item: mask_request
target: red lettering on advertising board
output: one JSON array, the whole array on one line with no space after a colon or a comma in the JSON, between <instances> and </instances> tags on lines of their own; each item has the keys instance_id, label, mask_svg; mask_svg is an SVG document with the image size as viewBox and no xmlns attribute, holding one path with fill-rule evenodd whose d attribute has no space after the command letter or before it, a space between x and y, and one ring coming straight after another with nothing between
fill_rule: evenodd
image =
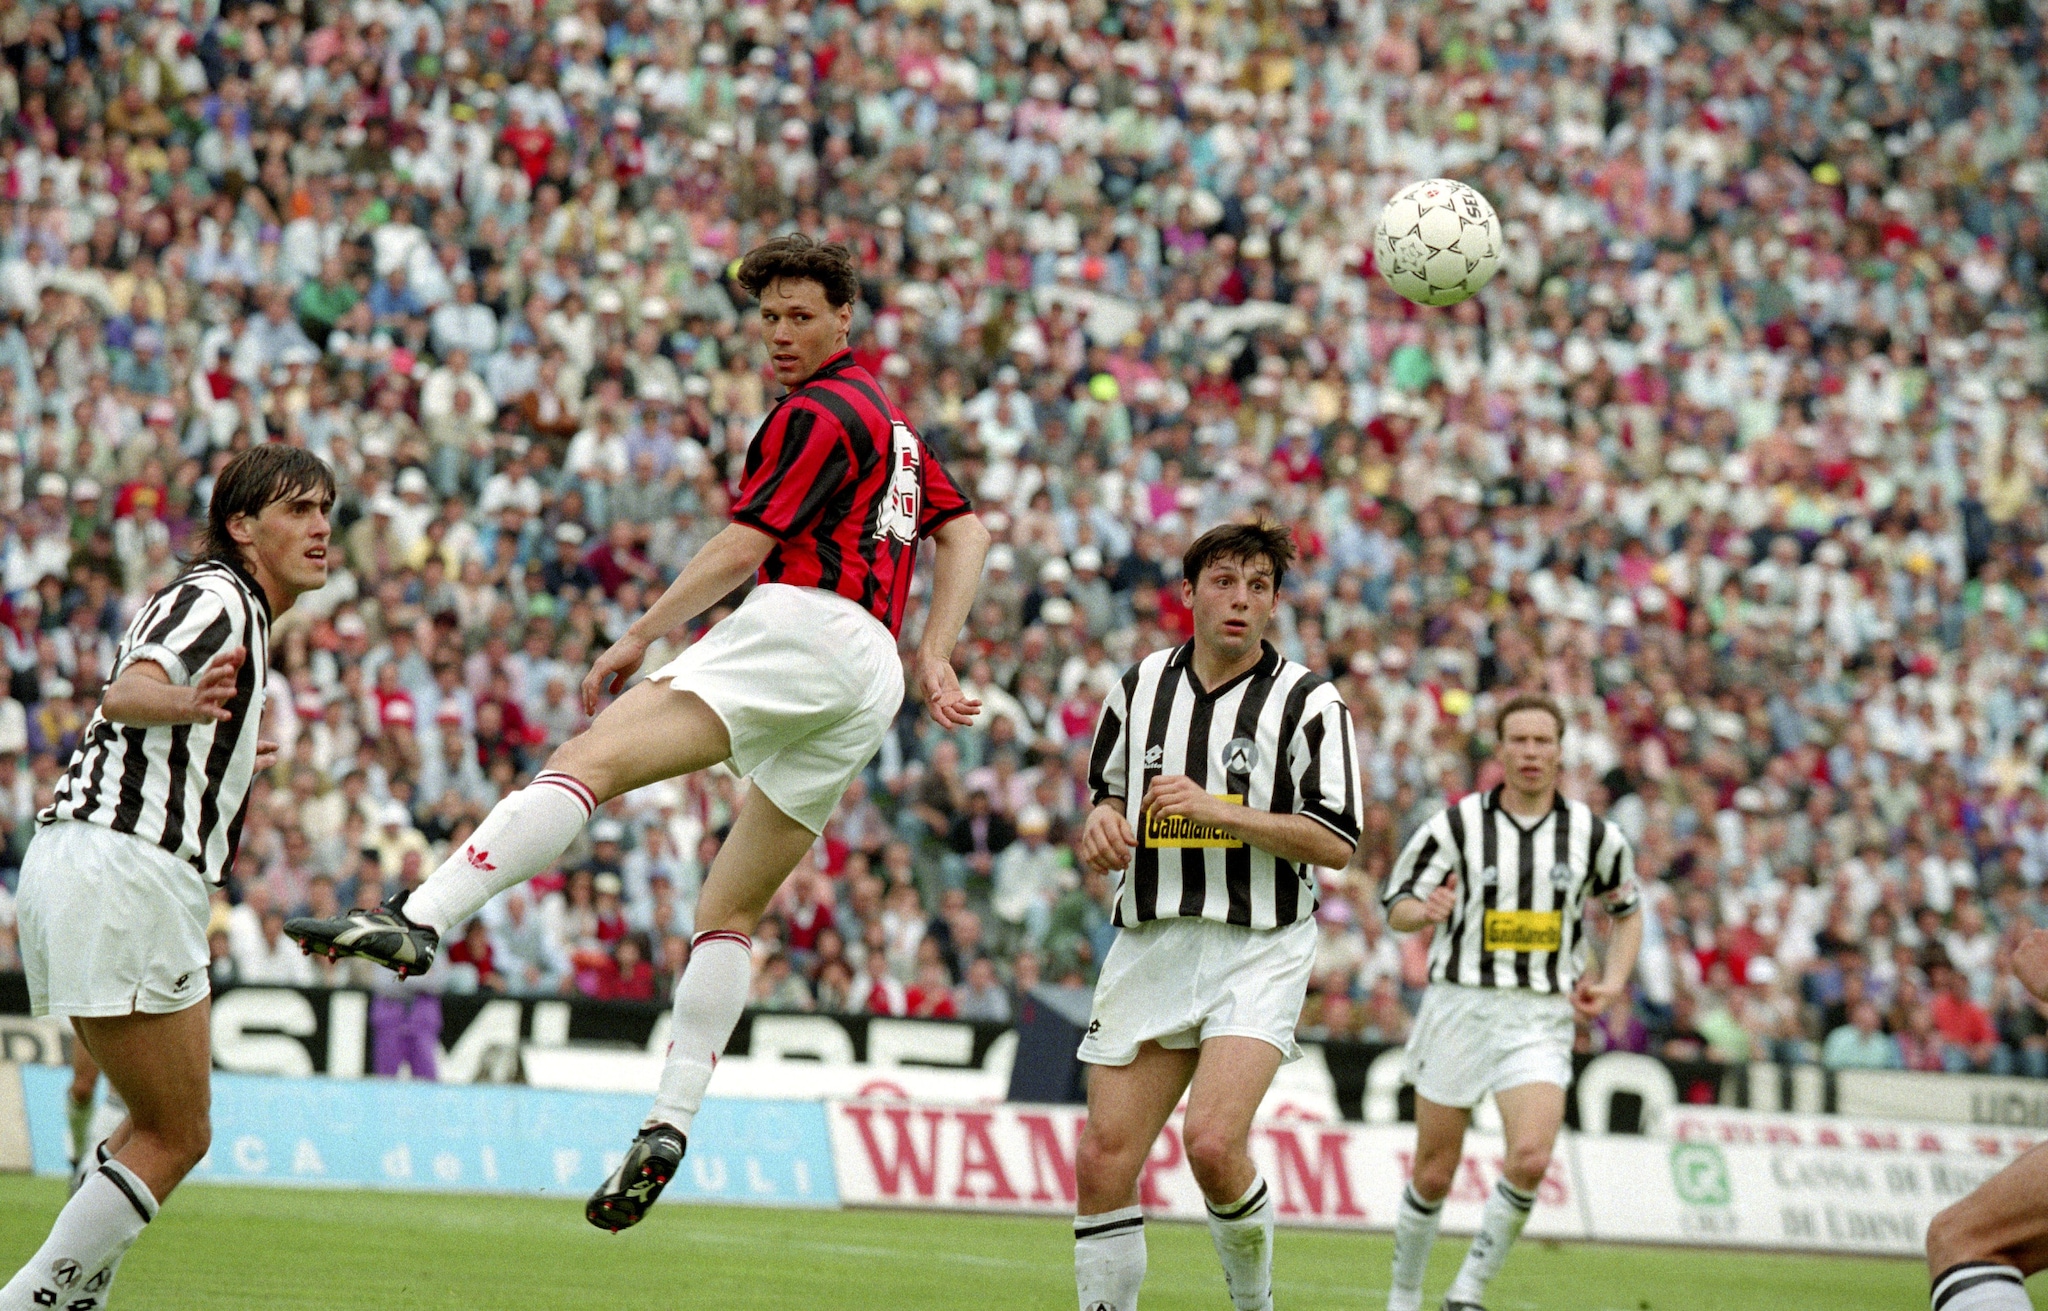
<instances>
[{"instance_id":1,"label":"red lettering on advertising board","mask_svg":"<svg viewBox=\"0 0 2048 1311\"><path fill-rule=\"evenodd\" d=\"M1051 1116L1042 1114L1018 1114L1017 1119L1026 1134L1033 1179L1030 1201L1042 1203L1060 1201L1071 1203L1077 1199L1077 1183L1075 1155L1062 1141ZM1048 1172L1058 1192L1047 1185Z\"/></svg>"},{"instance_id":2,"label":"red lettering on advertising board","mask_svg":"<svg viewBox=\"0 0 2048 1311\"><path fill-rule=\"evenodd\" d=\"M1017 1201L1018 1196L1007 1177L999 1152L990 1135L990 1125L994 1117L991 1112L957 1111L962 1133L961 1172L955 1200L971 1201L980 1198L991 1201ZM977 1175L987 1176L989 1186L985 1193L978 1193L968 1185L971 1178Z\"/></svg>"},{"instance_id":3,"label":"red lettering on advertising board","mask_svg":"<svg viewBox=\"0 0 2048 1311\"><path fill-rule=\"evenodd\" d=\"M1320 1217L1364 1218L1366 1213L1355 1202L1344 1154L1347 1135L1342 1131L1318 1133L1316 1164L1311 1167L1301 1141L1301 1134L1293 1128L1270 1128L1265 1131L1277 1155L1280 1190L1279 1213L1285 1215L1311 1214Z\"/></svg>"},{"instance_id":4,"label":"red lettering on advertising board","mask_svg":"<svg viewBox=\"0 0 2048 1311\"><path fill-rule=\"evenodd\" d=\"M930 1199L935 1194L938 1162L938 1130L945 1113L938 1110L913 1111L902 1107L879 1108L847 1104L842 1111L854 1121L881 1193L892 1198L901 1195L906 1174L917 1198ZM886 1119L893 1130L891 1151L887 1153L877 1139L871 1120L878 1114ZM924 1120L924 1143L921 1157L910 1126L914 1114Z\"/></svg>"}]
</instances>

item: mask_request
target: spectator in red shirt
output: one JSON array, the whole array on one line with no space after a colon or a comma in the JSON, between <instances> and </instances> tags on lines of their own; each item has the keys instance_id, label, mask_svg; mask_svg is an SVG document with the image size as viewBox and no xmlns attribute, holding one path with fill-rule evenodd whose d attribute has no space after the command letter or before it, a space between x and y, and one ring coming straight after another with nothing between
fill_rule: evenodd
<instances>
[{"instance_id":1,"label":"spectator in red shirt","mask_svg":"<svg viewBox=\"0 0 2048 1311\"><path fill-rule=\"evenodd\" d=\"M467 925L463 938L450 947L447 958L451 964L469 965L476 971L479 990L490 992L502 992L506 982L497 970L488 931L480 919L473 919Z\"/></svg>"},{"instance_id":2,"label":"spectator in red shirt","mask_svg":"<svg viewBox=\"0 0 2048 1311\"><path fill-rule=\"evenodd\" d=\"M1935 1028L1944 1043L1944 1066L1952 1072L1985 1071L1999 1072L2001 1050L1996 1030L1988 1014L1970 995L1968 977L1945 961L1937 961L1928 969L1936 991L1929 1008Z\"/></svg>"},{"instance_id":3,"label":"spectator in red shirt","mask_svg":"<svg viewBox=\"0 0 2048 1311\"><path fill-rule=\"evenodd\" d=\"M811 868L802 878L797 889L798 903L788 916L786 947L801 960L814 954L821 934L836 927L836 918L833 907L833 891L830 879L821 872Z\"/></svg>"},{"instance_id":4,"label":"spectator in red shirt","mask_svg":"<svg viewBox=\"0 0 2048 1311\"><path fill-rule=\"evenodd\" d=\"M644 534L641 526L621 517L614 520L604 541L587 553L584 564L594 573L607 598L616 598L620 588L631 579L652 585L660 581L659 571L646 559L643 547Z\"/></svg>"},{"instance_id":5,"label":"spectator in red shirt","mask_svg":"<svg viewBox=\"0 0 2048 1311\"><path fill-rule=\"evenodd\" d=\"M654 973L638 935L628 934L618 939L613 952L597 969L596 997L601 1000L651 1002L654 998Z\"/></svg>"}]
</instances>

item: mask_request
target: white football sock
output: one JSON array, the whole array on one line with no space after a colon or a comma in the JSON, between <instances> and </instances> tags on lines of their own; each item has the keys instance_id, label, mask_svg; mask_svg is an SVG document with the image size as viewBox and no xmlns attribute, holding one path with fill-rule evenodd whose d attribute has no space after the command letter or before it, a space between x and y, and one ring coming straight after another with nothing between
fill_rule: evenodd
<instances>
[{"instance_id":1,"label":"white football sock","mask_svg":"<svg viewBox=\"0 0 2048 1311\"><path fill-rule=\"evenodd\" d=\"M1146 1270L1147 1259L1141 1207L1134 1206L1075 1218L1075 1268L1080 1311L1135 1311Z\"/></svg>"},{"instance_id":2,"label":"white football sock","mask_svg":"<svg viewBox=\"0 0 2048 1311\"><path fill-rule=\"evenodd\" d=\"M1209 1229L1226 1277L1226 1283L1236 1311L1272 1311L1271 1271L1274 1223L1273 1211L1266 1182L1256 1174L1251 1184L1237 1200L1221 1208L1205 1202Z\"/></svg>"},{"instance_id":3,"label":"white football sock","mask_svg":"<svg viewBox=\"0 0 2048 1311\"><path fill-rule=\"evenodd\" d=\"M544 770L526 787L501 799L462 847L452 853L408 899L402 913L415 924L430 927L445 938L451 928L475 914L494 895L545 872L573 842L594 811L594 797L587 786L567 774Z\"/></svg>"},{"instance_id":4,"label":"white football sock","mask_svg":"<svg viewBox=\"0 0 2048 1311\"><path fill-rule=\"evenodd\" d=\"M61 1211L44 1245L0 1292L0 1309L7 1311L39 1311L60 1305L71 1311L93 1311L104 1304L117 1262L157 1211L158 1203L142 1180L118 1160L112 1160L90 1175Z\"/></svg>"},{"instance_id":5,"label":"white football sock","mask_svg":"<svg viewBox=\"0 0 2048 1311\"><path fill-rule=\"evenodd\" d=\"M2031 1311L2033 1305L2026 1291L2024 1274L2015 1267L2000 1262L1980 1261L1959 1264L1942 1273L1934 1282L1931 1298L1932 1311Z\"/></svg>"},{"instance_id":6,"label":"white football sock","mask_svg":"<svg viewBox=\"0 0 2048 1311\"><path fill-rule=\"evenodd\" d=\"M1388 1311L1419 1311L1423 1298L1423 1286L1429 1258L1441 1219L1442 1201L1432 1204L1424 1202L1411 1183L1404 1189L1397 1213Z\"/></svg>"},{"instance_id":7,"label":"white football sock","mask_svg":"<svg viewBox=\"0 0 2048 1311\"><path fill-rule=\"evenodd\" d=\"M696 936L687 965L675 988L670 1045L654 1106L643 1127L663 1122L687 1134L701 1105L715 1065L744 1009L751 985L751 939L746 935L721 929Z\"/></svg>"},{"instance_id":8,"label":"white football sock","mask_svg":"<svg viewBox=\"0 0 2048 1311\"><path fill-rule=\"evenodd\" d=\"M1498 1273L1511 1247L1526 1223L1535 1201L1534 1193L1523 1193L1502 1179L1486 1203L1480 1228L1447 1295L1447 1300L1477 1303L1482 1300L1487 1285Z\"/></svg>"}]
</instances>

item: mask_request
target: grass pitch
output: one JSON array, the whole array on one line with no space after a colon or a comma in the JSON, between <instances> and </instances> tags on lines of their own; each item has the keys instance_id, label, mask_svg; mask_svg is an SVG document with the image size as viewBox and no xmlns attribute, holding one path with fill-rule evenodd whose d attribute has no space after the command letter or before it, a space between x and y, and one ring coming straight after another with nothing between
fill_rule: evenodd
<instances>
[{"instance_id":1,"label":"grass pitch","mask_svg":"<svg viewBox=\"0 0 2048 1311\"><path fill-rule=\"evenodd\" d=\"M1044 1219L875 1211L817 1212L665 1204L625 1235L607 1236L583 1222L580 1196L555 1200L193 1185L180 1190L124 1261L113 1305L147 1311L213 1311L220 1308L405 1308L409 1311L632 1311L677 1308L873 1311L964 1308L974 1311L1061 1311L1074 1306L1069 1225ZM1925 1269L1912 1262L1703 1252L1529 1242L1518 1246L1489 1297L1489 1311L1908 1311L1927 1305ZM1376 1311L1383 1306L1392 1240L1386 1236L1282 1229L1275 1254L1276 1306L1284 1311ZM1143 1311L1228 1311L1229 1303L1207 1231L1196 1224L1148 1225L1149 1265ZM66 1195L62 1181L0 1176L0 1282L34 1252ZM1464 1253L1465 1239L1446 1238L1434 1252L1426 1305L1433 1311Z\"/></svg>"}]
</instances>

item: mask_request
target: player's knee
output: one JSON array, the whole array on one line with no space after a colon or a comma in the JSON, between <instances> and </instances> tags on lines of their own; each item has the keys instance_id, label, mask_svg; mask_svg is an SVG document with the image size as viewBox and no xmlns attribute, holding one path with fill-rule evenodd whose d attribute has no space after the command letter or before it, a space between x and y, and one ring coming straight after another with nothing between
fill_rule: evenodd
<instances>
[{"instance_id":1,"label":"player's knee","mask_svg":"<svg viewBox=\"0 0 2048 1311\"><path fill-rule=\"evenodd\" d=\"M1926 1252L1930 1270L1936 1275L1963 1261L1986 1258L1993 1254L1977 1250L1981 1245L1974 1236L1966 1199L1949 1206L1937 1214L1929 1224L1926 1239Z\"/></svg>"},{"instance_id":2,"label":"player's knee","mask_svg":"<svg viewBox=\"0 0 2048 1311\"><path fill-rule=\"evenodd\" d=\"M616 794L616 771L610 766L600 745L591 742L592 734L585 732L565 742L550 755L545 767L546 771L570 775L589 788L600 804Z\"/></svg>"},{"instance_id":3,"label":"player's knee","mask_svg":"<svg viewBox=\"0 0 2048 1311\"><path fill-rule=\"evenodd\" d=\"M1459 1152L1420 1152L1415 1162L1411 1182L1418 1195L1432 1203L1441 1200L1450 1190L1459 1160Z\"/></svg>"},{"instance_id":4,"label":"player's knee","mask_svg":"<svg viewBox=\"0 0 2048 1311\"><path fill-rule=\"evenodd\" d=\"M1126 1174L1133 1179L1142 1164L1145 1146L1112 1130L1098 1128L1096 1122L1090 1121L1085 1125L1077 1147L1076 1158L1077 1175L1083 1184L1091 1188L1109 1188L1121 1182Z\"/></svg>"},{"instance_id":5,"label":"player's knee","mask_svg":"<svg viewBox=\"0 0 2048 1311\"><path fill-rule=\"evenodd\" d=\"M1184 1133L1184 1148L1189 1166L1197 1181L1207 1189L1212 1185L1225 1182L1239 1159L1245 1154L1245 1145L1237 1136L1226 1128L1197 1123L1188 1125Z\"/></svg>"},{"instance_id":6,"label":"player's knee","mask_svg":"<svg viewBox=\"0 0 2048 1311\"><path fill-rule=\"evenodd\" d=\"M182 1173L194 1168L210 1149L212 1132L209 1116L203 1112L195 1116L183 1115L161 1123L135 1126L135 1135L150 1139L155 1147L171 1160Z\"/></svg>"},{"instance_id":7,"label":"player's knee","mask_svg":"<svg viewBox=\"0 0 2048 1311\"><path fill-rule=\"evenodd\" d=\"M1548 1170L1552 1155L1551 1144L1545 1143L1533 1145L1518 1145L1510 1148L1503 1171L1511 1184L1525 1191L1532 1189L1539 1183Z\"/></svg>"}]
</instances>

